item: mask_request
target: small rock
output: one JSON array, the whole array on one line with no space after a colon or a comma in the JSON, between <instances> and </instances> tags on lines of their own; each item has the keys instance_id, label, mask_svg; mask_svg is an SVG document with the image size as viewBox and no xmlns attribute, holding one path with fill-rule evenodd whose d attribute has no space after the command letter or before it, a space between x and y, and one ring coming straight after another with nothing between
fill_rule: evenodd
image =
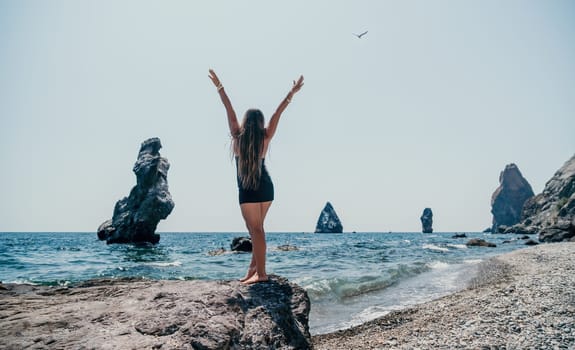
<instances>
[{"instance_id":1,"label":"small rock","mask_svg":"<svg viewBox=\"0 0 575 350\"><path fill-rule=\"evenodd\" d=\"M290 245L288 244L284 244L286 245L281 245L277 247L278 250L283 251L297 251L300 249L296 246Z\"/></svg>"},{"instance_id":2,"label":"small rock","mask_svg":"<svg viewBox=\"0 0 575 350\"><path fill-rule=\"evenodd\" d=\"M496 247L496 244L491 242L486 241L482 239L477 239L473 238L475 239L470 239L466 244L466 246L477 246L492 247Z\"/></svg>"},{"instance_id":3,"label":"small rock","mask_svg":"<svg viewBox=\"0 0 575 350\"><path fill-rule=\"evenodd\" d=\"M222 247L223 248L216 249L208 252L208 255L211 256L216 256L221 255L226 253L226 250Z\"/></svg>"}]
</instances>

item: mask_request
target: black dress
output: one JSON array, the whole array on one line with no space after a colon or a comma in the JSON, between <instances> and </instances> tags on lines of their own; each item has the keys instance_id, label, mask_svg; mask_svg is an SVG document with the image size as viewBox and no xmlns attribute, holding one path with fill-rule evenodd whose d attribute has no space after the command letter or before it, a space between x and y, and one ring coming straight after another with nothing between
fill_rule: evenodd
<instances>
[{"instance_id":1,"label":"black dress","mask_svg":"<svg viewBox=\"0 0 575 350\"><path fill-rule=\"evenodd\" d=\"M255 203L273 201L274 199L274 188L273 183L269 174L265 166L265 160L263 157L261 160L261 174L260 181L259 185L257 189L246 189L242 187L240 178L238 173L237 180L239 192L239 204L248 203ZM237 165L238 159L236 156L236 167Z\"/></svg>"}]
</instances>

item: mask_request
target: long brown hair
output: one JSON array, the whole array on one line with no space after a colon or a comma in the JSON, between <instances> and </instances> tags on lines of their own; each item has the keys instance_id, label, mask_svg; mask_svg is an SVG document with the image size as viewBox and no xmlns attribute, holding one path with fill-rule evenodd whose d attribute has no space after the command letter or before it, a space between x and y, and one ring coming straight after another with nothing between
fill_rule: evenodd
<instances>
[{"instance_id":1,"label":"long brown hair","mask_svg":"<svg viewBox=\"0 0 575 350\"><path fill-rule=\"evenodd\" d=\"M238 153L238 173L243 189L249 189L256 190L259 186L261 175L261 154L263 150L265 134L264 119L263 113L258 109L248 109L245 114L239 134L236 138L236 145Z\"/></svg>"}]
</instances>

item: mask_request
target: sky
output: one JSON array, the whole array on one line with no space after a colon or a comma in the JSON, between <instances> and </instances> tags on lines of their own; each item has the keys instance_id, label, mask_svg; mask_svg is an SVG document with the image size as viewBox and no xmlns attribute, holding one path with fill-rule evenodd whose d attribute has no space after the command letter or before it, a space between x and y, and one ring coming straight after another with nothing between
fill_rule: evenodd
<instances>
[{"instance_id":1,"label":"sky","mask_svg":"<svg viewBox=\"0 0 575 350\"><path fill-rule=\"evenodd\" d=\"M0 0L0 231L95 231L102 222L112 217L115 202L128 195L136 180L132 170L141 143L149 137L160 137L163 147L160 153L171 163L167 182L176 208L158 227L159 232L245 232L237 200L237 186L224 107L207 73L212 67L219 76L238 115L255 106L269 118L300 74L305 76L305 84L284 113L265 160L275 186L275 200L266 219L267 232L313 232L320 213L327 201L332 203L346 232L421 231L420 217L425 207L432 208L435 232L480 231L491 225L491 196L499 184L499 175L508 163L515 163L536 193L575 152L575 2L558 0L398 1L367 0L267 1L152 1ZM352 34L368 31L360 40Z\"/></svg>"}]
</instances>

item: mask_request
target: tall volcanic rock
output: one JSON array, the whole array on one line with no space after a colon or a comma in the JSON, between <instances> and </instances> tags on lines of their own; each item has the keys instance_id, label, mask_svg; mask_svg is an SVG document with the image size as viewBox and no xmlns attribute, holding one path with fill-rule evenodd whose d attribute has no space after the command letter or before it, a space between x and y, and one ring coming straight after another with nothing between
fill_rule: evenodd
<instances>
[{"instance_id":1,"label":"tall volcanic rock","mask_svg":"<svg viewBox=\"0 0 575 350\"><path fill-rule=\"evenodd\" d=\"M425 208L420 218L422 225L422 232L425 233L432 233L433 231L432 224L433 226L433 213L431 209L432 208Z\"/></svg>"},{"instance_id":2,"label":"tall volcanic rock","mask_svg":"<svg viewBox=\"0 0 575 350\"><path fill-rule=\"evenodd\" d=\"M492 228L492 232L497 233L499 226L511 226L516 224L521 221L522 210L525 203L528 199L534 196L531 186L523 176L515 164L508 164L500 174L499 179L500 185L495 191L492 196L491 205L492 207L491 212L493 215Z\"/></svg>"},{"instance_id":3,"label":"tall volcanic rock","mask_svg":"<svg viewBox=\"0 0 575 350\"><path fill-rule=\"evenodd\" d=\"M150 138L142 143L137 160L133 168L137 178L137 184L132 189L128 197L124 197L116 203L112 219L102 223L98 229L98 238L109 243L150 243L155 244L159 242L160 236L154 232L159 221L166 218L174 208L174 203L168 190L167 175L170 166L166 158L161 157L159 151L162 146L159 138Z\"/></svg>"},{"instance_id":4,"label":"tall volcanic rock","mask_svg":"<svg viewBox=\"0 0 575 350\"><path fill-rule=\"evenodd\" d=\"M516 233L539 233L539 241L546 242L575 241L575 155L573 155L554 175L546 184L543 192L528 200L524 206L521 224L517 225L512 228Z\"/></svg>"},{"instance_id":5,"label":"tall volcanic rock","mask_svg":"<svg viewBox=\"0 0 575 350\"><path fill-rule=\"evenodd\" d=\"M318 221L316 226L315 233L342 233L343 229L342 225L333 207L330 202L327 202L324 208L320 214Z\"/></svg>"}]
</instances>

